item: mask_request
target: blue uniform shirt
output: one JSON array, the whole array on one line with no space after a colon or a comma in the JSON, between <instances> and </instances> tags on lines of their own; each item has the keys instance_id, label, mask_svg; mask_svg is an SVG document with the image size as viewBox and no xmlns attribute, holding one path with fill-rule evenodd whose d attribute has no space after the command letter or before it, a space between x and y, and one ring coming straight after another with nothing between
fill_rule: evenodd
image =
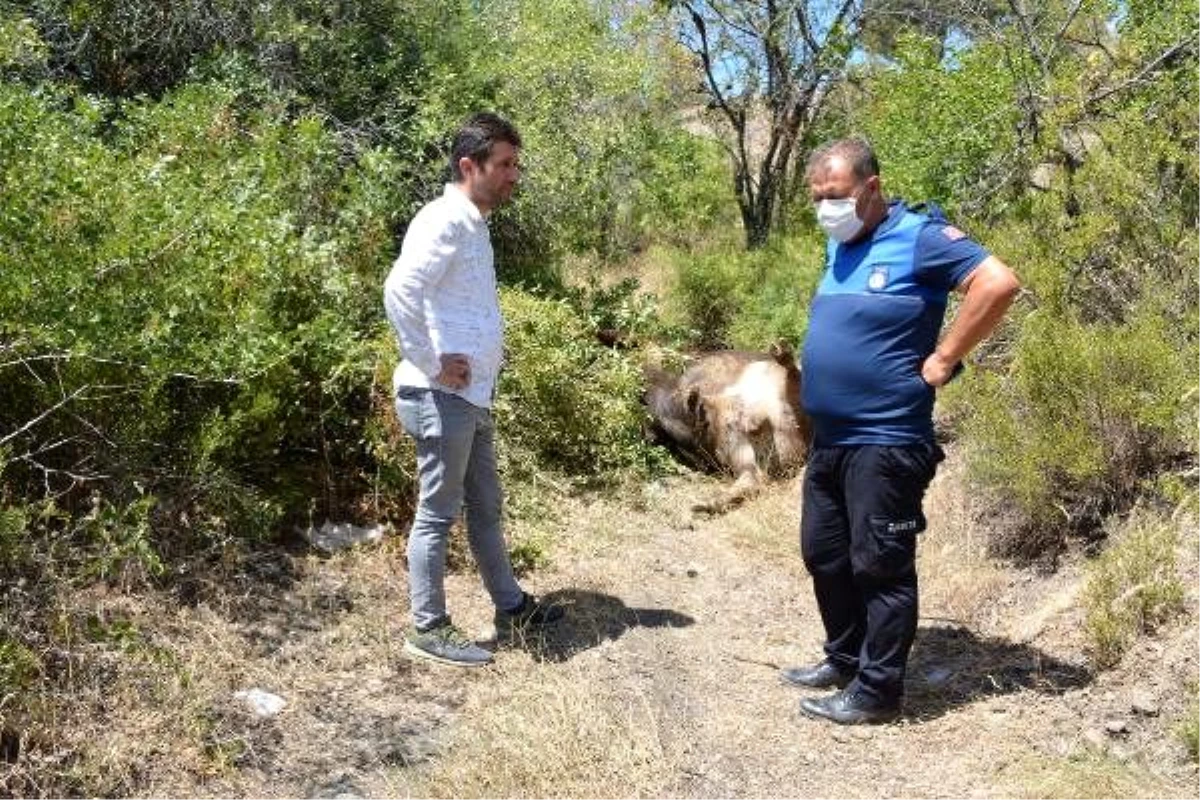
<instances>
[{"instance_id":1,"label":"blue uniform shirt","mask_svg":"<svg viewBox=\"0 0 1200 800\"><path fill-rule=\"evenodd\" d=\"M867 239L848 245L829 240L826 270L813 300L802 355L802 405L813 422L816 446L897 445L933 441L932 412L935 392L920 376L921 363L933 352L940 335L948 294L990 253L948 223L936 208L924 213L909 208L901 201L891 201L888 214Z\"/></svg>"}]
</instances>

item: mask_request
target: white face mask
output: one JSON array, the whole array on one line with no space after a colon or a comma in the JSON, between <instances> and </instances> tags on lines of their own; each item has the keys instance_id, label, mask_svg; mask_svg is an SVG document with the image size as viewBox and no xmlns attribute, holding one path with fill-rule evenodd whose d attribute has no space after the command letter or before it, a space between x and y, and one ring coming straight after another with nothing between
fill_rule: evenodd
<instances>
[{"instance_id":1,"label":"white face mask","mask_svg":"<svg viewBox=\"0 0 1200 800\"><path fill-rule=\"evenodd\" d=\"M864 225L863 221L856 215L856 201L854 197L838 199L825 199L820 201L817 210L817 219L818 223L828 236L839 242L845 242L852 239L860 233Z\"/></svg>"}]
</instances>

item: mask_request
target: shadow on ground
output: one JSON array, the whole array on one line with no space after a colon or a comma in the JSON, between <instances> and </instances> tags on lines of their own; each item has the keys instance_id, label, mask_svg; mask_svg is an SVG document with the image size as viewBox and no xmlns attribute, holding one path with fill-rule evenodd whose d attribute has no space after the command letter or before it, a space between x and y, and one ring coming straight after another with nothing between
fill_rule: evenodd
<instances>
[{"instance_id":1,"label":"shadow on ground","mask_svg":"<svg viewBox=\"0 0 1200 800\"><path fill-rule=\"evenodd\" d=\"M1057 659L1034 647L1001 638L981 637L964 627L937 626L920 628L909 660L905 700L905 715L927 720L938 717L958 707L989 697L1027 691L1055 695L1087 685L1094 679L1093 673L1084 666Z\"/></svg>"},{"instance_id":2,"label":"shadow on ground","mask_svg":"<svg viewBox=\"0 0 1200 800\"><path fill-rule=\"evenodd\" d=\"M606 641L618 639L629 629L639 627L659 628L664 627L687 627L696 621L690 616L668 609L628 607L618 598L597 592L574 589L568 589L547 594L543 600L563 607L566 613L562 620L519 644L538 659L553 662L564 662L579 653L597 646Z\"/></svg>"}]
</instances>

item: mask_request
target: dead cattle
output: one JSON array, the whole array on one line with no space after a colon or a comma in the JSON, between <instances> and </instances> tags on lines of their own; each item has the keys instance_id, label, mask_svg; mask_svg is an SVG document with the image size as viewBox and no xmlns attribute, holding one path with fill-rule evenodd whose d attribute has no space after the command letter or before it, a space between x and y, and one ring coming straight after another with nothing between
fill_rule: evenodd
<instances>
[{"instance_id":1,"label":"dead cattle","mask_svg":"<svg viewBox=\"0 0 1200 800\"><path fill-rule=\"evenodd\" d=\"M648 432L652 440L664 445L693 468L724 471L736 477L732 486L712 501L696 504L694 511L721 512L737 504L756 491L766 477L784 475L797 469L806 460L810 436L810 425L799 405L801 377L791 347L776 343L769 352L721 351L701 355L677 377L655 369L647 369L646 401L651 420Z\"/></svg>"}]
</instances>

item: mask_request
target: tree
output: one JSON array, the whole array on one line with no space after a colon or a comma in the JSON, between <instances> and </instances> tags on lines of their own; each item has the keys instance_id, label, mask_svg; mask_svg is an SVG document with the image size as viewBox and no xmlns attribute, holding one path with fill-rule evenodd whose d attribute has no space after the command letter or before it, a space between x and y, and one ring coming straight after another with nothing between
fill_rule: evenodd
<instances>
[{"instance_id":1,"label":"tree","mask_svg":"<svg viewBox=\"0 0 1200 800\"><path fill-rule=\"evenodd\" d=\"M184 80L198 58L219 47L244 45L250 38L252 14L247 5L231 0L188 0L167 3L154 0L31 0L20 7L20 14L32 19L50 50L50 67L53 73L77 82L88 91L111 96L129 97L145 94L157 97Z\"/></svg>"},{"instance_id":2,"label":"tree","mask_svg":"<svg viewBox=\"0 0 1200 800\"><path fill-rule=\"evenodd\" d=\"M945 55L953 40L974 40L994 27L1008 9L1007 0L864 0L864 23L862 27L862 44L867 51L891 59L895 56L899 38L908 33L916 33L934 40L939 44L939 59Z\"/></svg>"},{"instance_id":3,"label":"tree","mask_svg":"<svg viewBox=\"0 0 1200 800\"><path fill-rule=\"evenodd\" d=\"M722 122L721 139L732 160L736 193L749 249L764 245L773 227L784 217L783 210L802 177L803 165L799 150L819 119L830 88L843 77L864 19L861 0L759 0L755 3L718 0L686 0L672 4L681 16L681 39L698 61L708 105Z\"/></svg>"}]
</instances>

